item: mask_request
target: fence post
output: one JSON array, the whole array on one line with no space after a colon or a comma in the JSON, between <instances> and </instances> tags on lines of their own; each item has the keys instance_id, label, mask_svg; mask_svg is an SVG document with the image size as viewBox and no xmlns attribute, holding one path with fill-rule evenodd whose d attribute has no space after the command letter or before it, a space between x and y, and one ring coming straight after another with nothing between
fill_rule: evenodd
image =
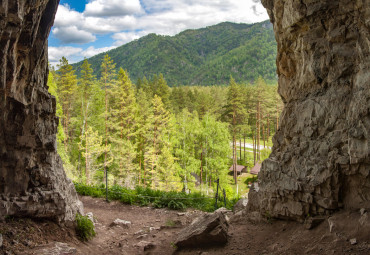
<instances>
[{"instance_id":1,"label":"fence post","mask_svg":"<svg viewBox=\"0 0 370 255\"><path fill-rule=\"evenodd\" d=\"M226 207L226 193L224 188L223 190L224 201L225 209Z\"/></svg>"},{"instance_id":2,"label":"fence post","mask_svg":"<svg viewBox=\"0 0 370 255\"><path fill-rule=\"evenodd\" d=\"M106 167L105 168L105 173L106 177L105 175L106 183L106 202L109 202L108 197L108 175L107 171L108 171Z\"/></svg>"},{"instance_id":3,"label":"fence post","mask_svg":"<svg viewBox=\"0 0 370 255\"><path fill-rule=\"evenodd\" d=\"M219 180L219 178L216 180L217 186L215 200L215 210L217 210L217 206L218 196Z\"/></svg>"}]
</instances>

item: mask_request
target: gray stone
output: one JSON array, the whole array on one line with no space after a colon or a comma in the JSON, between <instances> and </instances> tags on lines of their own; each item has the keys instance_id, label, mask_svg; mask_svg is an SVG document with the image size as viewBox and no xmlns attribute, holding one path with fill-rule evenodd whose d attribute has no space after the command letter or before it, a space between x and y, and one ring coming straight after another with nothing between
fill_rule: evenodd
<instances>
[{"instance_id":1,"label":"gray stone","mask_svg":"<svg viewBox=\"0 0 370 255\"><path fill-rule=\"evenodd\" d=\"M246 209L248 203L248 199L247 198L243 198L241 199L234 205L233 210L235 213L242 210Z\"/></svg>"},{"instance_id":2,"label":"gray stone","mask_svg":"<svg viewBox=\"0 0 370 255\"><path fill-rule=\"evenodd\" d=\"M315 217L310 217L306 218L306 219L304 223L305 228L308 229L312 229L319 225L320 224L324 221L325 221L326 218L324 217L317 216Z\"/></svg>"},{"instance_id":3,"label":"gray stone","mask_svg":"<svg viewBox=\"0 0 370 255\"><path fill-rule=\"evenodd\" d=\"M94 227L97 222L95 218L94 217L92 212L88 212L87 214L86 212L86 215L88 218L94 225Z\"/></svg>"},{"instance_id":4,"label":"gray stone","mask_svg":"<svg viewBox=\"0 0 370 255\"><path fill-rule=\"evenodd\" d=\"M116 219L112 222L110 226L112 227L113 226L121 226L125 228L130 228L131 226L131 221L122 220L117 218L118 219Z\"/></svg>"},{"instance_id":5,"label":"gray stone","mask_svg":"<svg viewBox=\"0 0 370 255\"><path fill-rule=\"evenodd\" d=\"M65 243L57 242L55 242L55 243L37 248L34 251L33 249L33 254L46 255L72 255L77 254L77 252L76 248L72 247Z\"/></svg>"},{"instance_id":6,"label":"gray stone","mask_svg":"<svg viewBox=\"0 0 370 255\"><path fill-rule=\"evenodd\" d=\"M220 245L225 244L228 240L228 224L223 213L216 213L210 214L206 214L199 217L191 224L185 228L179 233L177 238L175 244L178 248L191 247L201 247L205 245Z\"/></svg>"},{"instance_id":7,"label":"gray stone","mask_svg":"<svg viewBox=\"0 0 370 255\"><path fill-rule=\"evenodd\" d=\"M66 177L61 160L56 150L56 134L59 120L56 116L56 99L48 93L48 71L47 40L59 2L55 0L39 0L36 5L34 1L22 1L4 0L1 5L0 12L1 19L0 28L0 44L4 46L0 48L0 65L1 69L0 92L0 219L6 215L24 216L36 218L53 218L59 221L74 221L76 212L83 213L82 205L78 199L73 183Z\"/></svg>"},{"instance_id":8,"label":"gray stone","mask_svg":"<svg viewBox=\"0 0 370 255\"><path fill-rule=\"evenodd\" d=\"M136 247L141 249L145 251L148 250L153 249L156 245L154 243L146 241L140 241L140 242L134 245Z\"/></svg>"},{"instance_id":9,"label":"gray stone","mask_svg":"<svg viewBox=\"0 0 370 255\"><path fill-rule=\"evenodd\" d=\"M362 215L366 213L367 212L365 208L361 208L360 211L361 216Z\"/></svg>"},{"instance_id":10,"label":"gray stone","mask_svg":"<svg viewBox=\"0 0 370 255\"><path fill-rule=\"evenodd\" d=\"M0 249L2 247L3 243L3 237L1 233L0 235Z\"/></svg>"},{"instance_id":11,"label":"gray stone","mask_svg":"<svg viewBox=\"0 0 370 255\"><path fill-rule=\"evenodd\" d=\"M351 245L353 245L357 244L357 242L356 238L353 238L349 240Z\"/></svg>"},{"instance_id":12,"label":"gray stone","mask_svg":"<svg viewBox=\"0 0 370 255\"><path fill-rule=\"evenodd\" d=\"M277 61L277 72L279 79L278 91L284 101L284 107L279 121L280 125L273 139L272 153L262 164L258 177L259 190L250 189L247 208L249 212L257 211L262 215L276 218L297 220L303 222L307 215L328 215L342 208L351 210L370 207L370 128L370 49L369 45L370 35L367 21L370 19L368 1L361 0L353 3L347 0L322 0L318 9L317 1L283 0L262 0L262 4L266 7L274 28L278 46Z\"/></svg>"}]
</instances>

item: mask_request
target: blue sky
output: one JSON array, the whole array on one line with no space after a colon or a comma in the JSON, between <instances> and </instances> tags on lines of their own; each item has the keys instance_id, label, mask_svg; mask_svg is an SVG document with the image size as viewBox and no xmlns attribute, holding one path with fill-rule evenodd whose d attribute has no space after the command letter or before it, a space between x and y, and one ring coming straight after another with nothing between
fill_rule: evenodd
<instances>
[{"instance_id":1,"label":"blue sky","mask_svg":"<svg viewBox=\"0 0 370 255\"><path fill-rule=\"evenodd\" d=\"M259 0L61 0L58 9L53 27L49 37L49 62L55 66L64 55L70 63L74 63L97 54L114 48L151 33L166 35L174 35L186 29L195 29L217 24L226 21L241 23L254 23L268 19L268 15Z\"/></svg>"}]
</instances>

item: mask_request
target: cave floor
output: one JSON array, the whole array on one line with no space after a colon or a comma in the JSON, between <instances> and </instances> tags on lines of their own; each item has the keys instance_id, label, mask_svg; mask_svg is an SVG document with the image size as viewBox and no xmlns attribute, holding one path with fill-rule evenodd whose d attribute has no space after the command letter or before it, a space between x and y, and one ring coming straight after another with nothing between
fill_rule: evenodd
<instances>
[{"instance_id":1,"label":"cave floor","mask_svg":"<svg viewBox=\"0 0 370 255\"><path fill-rule=\"evenodd\" d=\"M305 229L303 225L295 222L273 220L269 222L251 223L247 221L243 222L232 223L229 228L230 240L225 246L219 247L199 248L177 251L173 244L177 237L177 233L203 212L191 210L184 212L127 205L117 202L106 203L103 199L87 197L79 197L84 205L85 213L92 212L96 221L96 237L92 240L85 243L78 240L73 229L67 228L46 220L16 219L8 219L0 224L0 232L4 238L3 245L0 249L0 254L49 254L41 252L40 247L53 247L56 242L63 242L76 249L76 253L62 253L66 254L129 254L204 254L227 254L231 255L248 254L370 254L370 228L357 229L350 223L360 218L360 213L343 213L335 217L334 226L330 233L328 221L325 221L312 230ZM110 225L116 218L132 222L129 228ZM352 238L356 238L356 244L349 243ZM143 244L153 244L148 246L144 252Z\"/></svg>"}]
</instances>

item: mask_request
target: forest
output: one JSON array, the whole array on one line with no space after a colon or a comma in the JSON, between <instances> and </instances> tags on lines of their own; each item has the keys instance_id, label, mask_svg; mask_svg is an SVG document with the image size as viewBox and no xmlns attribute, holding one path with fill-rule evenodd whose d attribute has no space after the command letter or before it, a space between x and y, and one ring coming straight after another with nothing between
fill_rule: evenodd
<instances>
[{"instance_id":1,"label":"forest","mask_svg":"<svg viewBox=\"0 0 370 255\"><path fill-rule=\"evenodd\" d=\"M79 67L79 75L65 57L61 59L57 69L50 68L48 81L49 91L56 98L59 123L57 138L58 151L68 176L78 183L118 185L129 188L140 186L159 190L212 193L217 179L230 197L234 197L238 193L235 188L238 181L235 171L229 171L230 167L237 164L246 166L249 170L256 162L260 162L270 154L271 138L279 126L279 115L282 109L282 103L277 91L277 84L267 84L263 78L259 77L251 84L237 83L230 75L228 85L196 86L169 86L164 76L160 74L149 77L142 77L132 82L128 72L120 67L117 71L116 65L107 53L101 62L99 78L87 60ZM243 143L254 144L252 149L241 146Z\"/></svg>"},{"instance_id":2,"label":"forest","mask_svg":"<svg viewBox=\"0 0 370 255\"><path fill-rule=\"evenodd\" d=\"M277 83L276 66L275 62L277 46L270 20L253 24L239 24L227 22L199 29L186 30L174 36L166 36L150 34L139 39L128 43L107 52L116 64L117 69L122 68L130 73L131 79L135 81L139 78L145 77L151 77L160 73L164 75L168 83L174 85L223 85L229 82L230 74L237 82L246 83L254 81L260 76L270 83ZM104 58L105 52L87 59L94 70L100 70L100 65ZM72 65L77 72L78 77L83 61ZM97 72L97 77L101 78L101 73Z\"/></svg>"}]
</instances>

